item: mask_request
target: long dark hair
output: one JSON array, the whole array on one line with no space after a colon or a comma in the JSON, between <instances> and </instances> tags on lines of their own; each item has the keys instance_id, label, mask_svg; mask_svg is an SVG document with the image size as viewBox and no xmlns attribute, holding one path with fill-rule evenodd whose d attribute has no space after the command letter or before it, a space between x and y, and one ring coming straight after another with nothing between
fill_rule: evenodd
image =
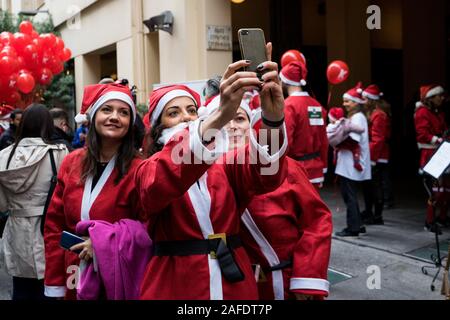
<instances>
[{"instance_id":1,"label":"long dark hair","mask_svg":"<svg viewBox=\"0 0 450 320\"><path fill-rule=\"evenodd\" d=\"M101 138L98 134L95 128L95 120L96 114L91 120L86 140L86 145L87 151L83 159L81 180L84 182L89 175L95 176L98 170L100 158L100 151L102 147ZM138 152L135 148L134 141L134 127L131 118L128 130L126 134L123 138L117 154L116 165L118 169L119 173L114 182L117 185L120 181L127 173L131 165L132 160L138 156Z\"/></svg>"},{"instance_id":2,"label":"long dark hair","mask_svg":"<svg viewBox=\"0 0 450 320\"><path fill-rule=\"evenodd\" d=\"M15 143L7 161L7 169L14 154L21 140L25 138L40 138L47 144L52 144L51 139L54 131L54 127L53 120L49 111L44 105L34 103L27 108L23 114L17 133Z\"/></svg>"}]
</instances>

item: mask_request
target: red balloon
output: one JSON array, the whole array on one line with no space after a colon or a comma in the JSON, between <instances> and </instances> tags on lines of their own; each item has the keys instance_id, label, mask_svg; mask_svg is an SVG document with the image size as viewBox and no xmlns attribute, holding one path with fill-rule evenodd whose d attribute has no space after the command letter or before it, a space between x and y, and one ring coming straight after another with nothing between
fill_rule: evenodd
<instances>
[{"instance_id":1,"label":"red balloon","mask_svg":"<svg viewBox=\"0 0 450 320\"><path fill-rule=\"evenodd\" d=\"M5 84L5 88L7 91L14 90L16 89L17 83L18 74L16 73L14 73L5 79L8 81Z\"/></svg>"},{"instance_id":2,"label":"red balloon","mask_svg":"<svg viewBox=\"0 0 450 320\"><path fill-rule=\"evenodd\" d=\"M40 37L43 41L43 45L47 48L45 49L52 49L55 47L56 43L56 37L54 34L48 33L46 34L40 35Z\"/></svg>"},{"instance_id":3,"label":"red balloon","mask_svg":"<svg viewBox=\"0 0 450 320\"><path fill-rule=\"evenodd\" d=\"M33 77L30 73L22 73L18 76L17 81L17 88L22 92L26 94L32 92L35 86L35 81Z\"/></svg>"},{"instance_id":4,"label":"red balloon","mask_svg":"<svg viewBox=\"0 0 450 320\"><path fill-rule=\"evenodd\" d=\"M5 96L5 100L6 104L14 106L15 105L21 100L21 96L18 92L14 90L14 91L7 92Z\"/></svg>"},{"instance_id":5,"label":"red balloon","mask_svg":"<svg viewBox=\"0 0 450 320\"><path fill-rule=\"evenodd\" d=\"M39 37L36 38L32 40L32 45L33 43L36 47L39 54L40 53L43 51L43 45L44 47L43 40Z\"/></svg>"},{"instance_id":6,"label":"red balloon","mask_svg":"<svg viewBox=\"0 0 450 320\"><path fill-rule=\"evenodd\" d=\"M30 35L32 39L40 38L39 37L39 33L34 30L33 30Z\"/></svg>"},{"instance_id":7,"label":"red balloon","mask_svg":"<svg viewBox=\"0 0 450 320\"><path fill-rule=\"evenodd\" d=\"M31 35L34 30L33 24L29 21L24 21L20 23L19 28L19 29L21 33Z\"/></svg>"},{"instance_id":8,"label":"red balloon","mask_svg":"<svg viewBox=\"0 0 450 320\"><path fill-rule=\"evenodd\" d=\"M4 47L0 53L0 57L8 56L9 57L13 58L17 58L17 51L12 47L8 45Z\"/></svg>"},{"instance_id":9,"label":"red balloon","mask_svg":"<svg viewBox=\"0 0 450 320\"><path fill-rule=\"evenodd\" d=\"M60 56L61 60L64 62L66 62L71 59L72 55L72 53L70 49L68 48L64 48L61 55Z\"/></svg>"},{"instance_id":10,"label":"red balloon","mask_svg":"<svg viewBox=\"0 0 450 320\"><path fill-rule=\"evenodd\" d=\"M50 84L53 79L53 74L51 70L47 68L43 68L37 72L37 79L39 83L43 85L47 85Z\"/></svg>"},{"instance_id":11,"label":"red balloon","mask_svg":"<svg viewBox=\"0 0 450 320\"><path fill-rule=\"evenodd\" d=\"M56 75L60 73L64 70L64 66L60 59L56 57L53 57L52 56L50 69L54 75Z\"/></svg>"},{"instance_id":12,"label":"red balloon","mask_svg":"<svg viewBox=\"0 0 450 320\"><path fill-rule=\"evenodd\" d=\"M334 85L339 84L343 82L348 79L350 73L348 65L345 62L337 60L339 61L334 61L328 66L327 73L327 77L329 82Z\"/></svg>"},{"instance_id":13,"label":"red balloon","mask_svg":"<svg viewBox=\"0 0 450 320\"><path fill-rule=\"evenodd\" d=\"M13 41L13 34L9 32L2 32L0 35L0 43L4 44L5 45L10 45Z\"/></svg>"},{"instance_id":14,"label":"red balloon","mask_svg":"<svg viewBox=\"0 0 450 320\"><path fill-rule=\"evenodd\" d=\"M17 63L17 59L9 56L5 56L0 58L0 74L6 75L10 75L12 73L16 70L18 65Z\"/></svg>"},{"instance_id":15,"label":"red balloon","mask_svg":"<svg viewBox=\"0 0 450 320\"><path fill-rule=\"evenodd\" d=\"M30 44L32 40L30 36L26 34L20 33L15 33L14 36L13 45L16 50L20 52L22 52L26 46Z\"/></svg>"},{"instance_id":16,"label":"red balloon","mask_svg":"<svg viewBox=\"0 0 450 320\"><path fill-rule=\"evenodd\" d=\"M306 64L306 60L304 56L300 51L296 50L288 50L288 51L284 53L281 59L281 64L282 68L284 67L291 62L295 61L299 61L303 63L304 64Z\"/></svg>"},{"instance_id":17,"label":"red balloon","mask_svg":"<svg viewBox=\"0 0 450 320\"><path fill-rule=\"evenodd\" d=\"M21 56L18 56L17 59L17 69L22 69L26 67L26 63L25 59Z\"/></svg>"},{"instance_id":18,"label":"red balloon","mask_svg":"<svg viewBox=\"0 0 450 320\"><path fill-rule=\"evenodd\" d=\"M58 52L62 51L64 49L65 45L64 41L61 38L57 37L56 36L55 47L55 51Z\"/></svg>"}]
</instances>

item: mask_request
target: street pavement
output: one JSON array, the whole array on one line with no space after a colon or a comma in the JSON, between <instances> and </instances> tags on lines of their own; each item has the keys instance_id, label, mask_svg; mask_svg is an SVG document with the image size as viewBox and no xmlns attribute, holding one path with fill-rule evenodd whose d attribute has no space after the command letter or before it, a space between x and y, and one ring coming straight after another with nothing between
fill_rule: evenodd
<instances>
[{"instance_id":1,"label":"street pavement","mask_svg":"<svg viewBox=\"0 0 450 320\"><path fill-rule=\"evenodd\" d=\"M341 239L333 237L329 276L331 284L329 300L444 300L440 292L442 281L443 268L435 283L435 292L431 291L430 285L436 269L430 269L428 275L422 274L422 266L434 267L430 254L436 254L434 234L423 230L425 212L426 196L421 188L420 181L401 181L396 187L396 203L393 209L384 212L385 226L367 226L367 235L361 236L357 239ZM342 230L346 225L345 207L337 186L331 183L320 193L333 213L334 232ZM0 300L9 300L11 293L11 281L0 265ZM438 238L443 249L441 255L446 257L450 236L450 229L444 229L443 235ZM361 200L361 208L364 207Z\"/></svg>"}]
</instances>

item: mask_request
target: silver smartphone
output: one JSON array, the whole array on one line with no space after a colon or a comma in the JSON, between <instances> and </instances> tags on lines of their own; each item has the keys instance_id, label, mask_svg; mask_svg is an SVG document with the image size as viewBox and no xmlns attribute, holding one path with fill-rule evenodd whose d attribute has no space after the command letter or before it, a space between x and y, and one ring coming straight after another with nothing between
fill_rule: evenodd
<instances>
[{"instance_id":1,"label":"silver smartphone","mask_svg":"<svg viewBox=\"0 0 450 320\"><path fill-rule=\"evenodd\" d=\"M240 29L238 32L239 41L242 59L251 61L251 65L246 68L247 71L257 72L257 66L266 61L267 61L266 49L266 45L264 33L262 29L256 28L251 28L247 29Z\"/></svg>"}]
</instances>

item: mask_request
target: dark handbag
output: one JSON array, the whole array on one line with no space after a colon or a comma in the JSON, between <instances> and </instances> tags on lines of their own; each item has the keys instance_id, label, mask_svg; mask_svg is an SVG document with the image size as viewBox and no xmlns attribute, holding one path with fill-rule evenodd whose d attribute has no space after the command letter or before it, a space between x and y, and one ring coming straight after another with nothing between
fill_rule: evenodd
<instances>
[{"instance_id":1,"label":"dark handbag","mask_svg":"<svg viewBox=\"0 0 450 320\"><path fill-rule=\"evenodd\" d=\"M46 214L53 194L55 188L57 183L57 171L53 153L53 149L49 149L49 154L52 168L52 172L53 174L50 181L50 186L49 191L47 195L46 203L45 204L40 227L42 235L44 235L44 230Z\"/></svg>"},{"instance_id":2,"label":"dark handbag","mask_svg":"<svg viewBox=\"0 0 450 320\"><path fill-rule=\"evenodd\" d=\"M0 238L4 237L3 236L4 229L6 225L8 219L9 213L10 212L3 212L5 213L0 212Z\"/></svg>"}]
</instances>

